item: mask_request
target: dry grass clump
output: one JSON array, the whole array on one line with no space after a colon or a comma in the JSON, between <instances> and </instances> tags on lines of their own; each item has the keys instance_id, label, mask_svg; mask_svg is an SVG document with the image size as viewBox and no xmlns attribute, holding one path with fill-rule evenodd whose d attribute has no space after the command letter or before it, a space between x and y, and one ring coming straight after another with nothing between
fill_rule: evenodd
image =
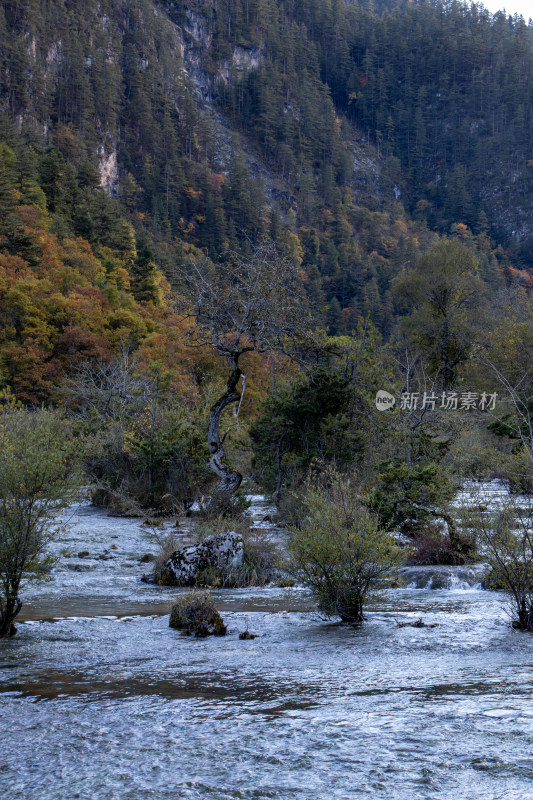
<instances>
[{"instance_id":1,"label":"dry grass clump","mask_svg":"<svg viewBox=\"0 0 533 800\"><path fill-rule=\"evenodd\" d=\"M205 637L209 635L222 636L226 634L227 629L211 597L207 592L191 591L181 597L172 608L169 623L170 627L180 630L186 635L194 635L198 637Z\"/></svg>"}]
</instances>

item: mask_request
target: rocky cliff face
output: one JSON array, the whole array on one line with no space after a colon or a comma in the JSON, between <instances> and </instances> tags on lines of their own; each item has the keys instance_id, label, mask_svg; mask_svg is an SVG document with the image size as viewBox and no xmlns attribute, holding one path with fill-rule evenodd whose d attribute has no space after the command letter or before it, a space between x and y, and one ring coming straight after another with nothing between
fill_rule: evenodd
<instances>
[{"instance_id":1,"label":"rocky cliff face","mask_svg":"<svg viewBox=\"0 0 533 800\"><path fill-rule=\"evenodd\" d=\"M143 139L144 108L138 97L140 87L157 85L181 121L189 114L191 104L198 116L206 118L216 137L217 159L225 172L236 144L242 149L251 174L264 182L270 206L279 205L282 214L295 205L296 197L292 183L265 161L253 131L244 131L239 115L227 115L218 102L220 94L243 77L260 69L267 56L265 42L259 37L249 46L239 43L221 49L216 40L215 22L219 4L214 0L206 5L158 3L148 0L132 5L114 0L99 3L90 2L79 8L66 3L55 12L43 5L41 20L33 16L25 3L18 25L18 38L24 45L24 74L15 75L13 57L4 69L4 86L7 90L16 83L16 92L4 91L3 109L16 117L19 128L37 123L49 144L59 123L80 131L88 150L97 156L101 184L111 196L121 196L121 182L130 169L124 163L133 159L139 170L146 150L142 142L137 155L130 152ZM386 187L381 178L382 162L373 146L354 128L350 143L353 159L353 188L359 200L377 206L381 204L384 190L390 200L396 199L391 185ZM299 113L288 103L286 116ZM171 12L177 5L180 12L177 16Z\"/></svg>"},{"instance_id":2,"label":"rocky cliff face","mask_svg":"<svg viewBox=\"0 0 533 800\"><path fill-rule=\"evenodd\" d=\"M350 185L357 203L375 210L389 209L399 200L432 229L447 233L452 222L465 222L475 229L481 208L494 232L523 242L533 235L531 183L521 142L526 141L530 100L527 87L523 91L523 133L517 142L510 141L508 153L516 153L514 172L491 162L473 183L464 164L454 178L446 163L466 137L455 129L460 120L440 119L445 97L422 61L417 68L423 75L401 76L386 89L369 51L376 46L377 17L361 6L362 32L358 41L346 41L345 50L335 50L346 32L334 18L342 9L314 0L301 7L278 0L265 3L179 2L175 0L63 0L52 5L42 0L7 3L0 24L0 56L1 107L22 130L34 125L49 143L58 127L68 127L81 138L77 159L83 160L85 150L97 157L102 185L111 196L121 196L121 185L129 172L143 187L168 180L150 164L170 146L169 130L178 130L188 156L197 161L210 159L200 153L202 129L210 128L215 153L210 165L225 174L236 144L243 150L250 173L264 181L270 206L279 205L282 214L302 200L298 187L314 171L314 189L331 205L331 185ZM363 130L355 124L389 92L403 92L388 110L402 106L402 120L396 122L385 107ZM405 159L392 145L406 132L393 126L408 125L407 149L418 139L421 146ZM448 143L446 160L430 153L432 141L439 139L441 129ZM481 121L470 130L470 139L487 137ZM424 82L416 103L409 99L415 81ZM524 88L527 75L527 47L522 66ZM455 90L459 105L469 86ZM400 15L388 23L402 31ZM417 36L412 25L405 35ZM385 14L390 2L378 7ZM453 202L463 192L466 200Z\"/></svg>"}]
</instances>

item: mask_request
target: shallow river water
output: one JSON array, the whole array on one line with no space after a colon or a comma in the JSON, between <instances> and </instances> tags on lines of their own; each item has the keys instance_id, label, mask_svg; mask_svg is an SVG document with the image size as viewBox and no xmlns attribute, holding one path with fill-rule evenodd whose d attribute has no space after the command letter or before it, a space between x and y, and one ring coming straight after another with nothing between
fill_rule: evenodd
<instances>
[{"instance_id":1,"label":"shallow river water","mask_svg":"<svg viewBox=\"0 0 533 800\"><path fill-rule=\"evenodd\" d=\"M179 591L140 583L139 556L150 550L143 527L133 520L110 519L84 507L70 519L69 532L53 581L30 590L17 637L0 643L0 796L6 800L142 800L146 798L336 800L365 797L410 800L420 798L533 800L533 637L511 630L499 595L474 588L454 574L450 589L393 589L369 609L367 623L359 631L323 621L314 613L305 591L273 589L229 590L214 594L230 631L225 638L191 639L168 627L168 607ZM397 627L396 622L420 618L439 625L434 628ZM237 634L246 628L259 636L253 641L240 641ZM405 586L420 585L406 575ZM76 556L86 548L89 557Z\"/></svg>"}]
</instances>

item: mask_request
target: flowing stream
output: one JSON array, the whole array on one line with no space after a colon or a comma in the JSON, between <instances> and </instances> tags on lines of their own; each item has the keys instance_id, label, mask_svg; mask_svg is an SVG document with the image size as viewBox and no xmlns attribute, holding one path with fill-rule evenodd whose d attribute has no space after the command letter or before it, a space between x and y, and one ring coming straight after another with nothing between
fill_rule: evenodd
<instances>
[{"instance_id":1,"label":"flowing stream","mask_svg":"<svg viewBox=\"0 0 533 800\"><path fill-rule=\"evenodd\" d=\"M66 536L57 546L60 559L51 581L28 590L17 637L0 642L0 795L5 800L101 800L277 798L284 800L345 800L355 798L474 800L533 800L533 636L511 630L501 595L479 589L479 570L413 568L404 572L403 588L390 590L370 607L366 624L358 631L319 619L305 591L274 588L218 591L213 594L230 630L225 638L193 639L168 628L168 610L179 591L142 583L140 557L151 549L144 527L134 520L109 518L86 506L69 514ZM436 628L399 627L395 624L421 617ZM247 628L259 636L253 641L239 641L238 633ZM266 511L258 496L253 505L258 520Z\"/></svg>"}]
</instances>

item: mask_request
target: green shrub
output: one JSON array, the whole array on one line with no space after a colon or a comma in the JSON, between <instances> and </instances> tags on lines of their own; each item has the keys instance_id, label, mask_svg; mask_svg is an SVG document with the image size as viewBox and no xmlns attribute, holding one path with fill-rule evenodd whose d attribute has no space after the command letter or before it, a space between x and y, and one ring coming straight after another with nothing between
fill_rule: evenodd
<instances>
[{"instance_id":1,"label":"green shrub","mask_svg":"<svg viewBox=\"0 0 533 800\"><path fill-rule=\"evenodd\" d=\"M381 525L388 530L399 530L405 533L412 533L424 527L435 518L443 515L456 490L455 481L437 461L426 464L408 464L399 460L390 460L382 465L372 487L365 497L365 505L378 516Z\"/></svg>"},{"instance_id":2,"label":"green shrub","mask_svg":"<svg viewBox=\"0 0 533 800\"><path fill-rule=\"evenodd\" d=\"M68 422L60 414L42 409L30 411L8 400L0 411L0 637L15 634L14 621L22 606L19 591L23 580L32 575L37 577L47 572L52 564L46 547L60 529L56 516L58 510L64 507L72 500L79 485L77 469L79 443L74 440Z\"/></svg>"},{"instance_id":3,"label":"green shrub","mask_svg":"<svg viewBox=\"0 0 533 800\"><path fill-rule=\"evenodd\" d=\"M330 471L320 486L308 485L304 500L307 514L298 527L290 529L289 551L290 555L288 572L310 589L321 611L328 616L340 616L343 622L359 624L364 620L363 607L370 594L381 587L401 560L401 551L389 534L379 528L375 517L361 505L360 498L348 480Z\"/></svg>"},{"instance_id":4,"label":"green shrub","mask_svg":"<svg viewBox=\"0 0 533 800\"><path fill-rule=\"evenodd\" d=\"M509 496L503 509L494 514L484 511L465 511L463 522L476 535L479 551L487 565L486 583L491 588L505 592L509 600L513 627L522 630L533 631L533 510L520 505Z\"/></svg>"}]
</instances>

